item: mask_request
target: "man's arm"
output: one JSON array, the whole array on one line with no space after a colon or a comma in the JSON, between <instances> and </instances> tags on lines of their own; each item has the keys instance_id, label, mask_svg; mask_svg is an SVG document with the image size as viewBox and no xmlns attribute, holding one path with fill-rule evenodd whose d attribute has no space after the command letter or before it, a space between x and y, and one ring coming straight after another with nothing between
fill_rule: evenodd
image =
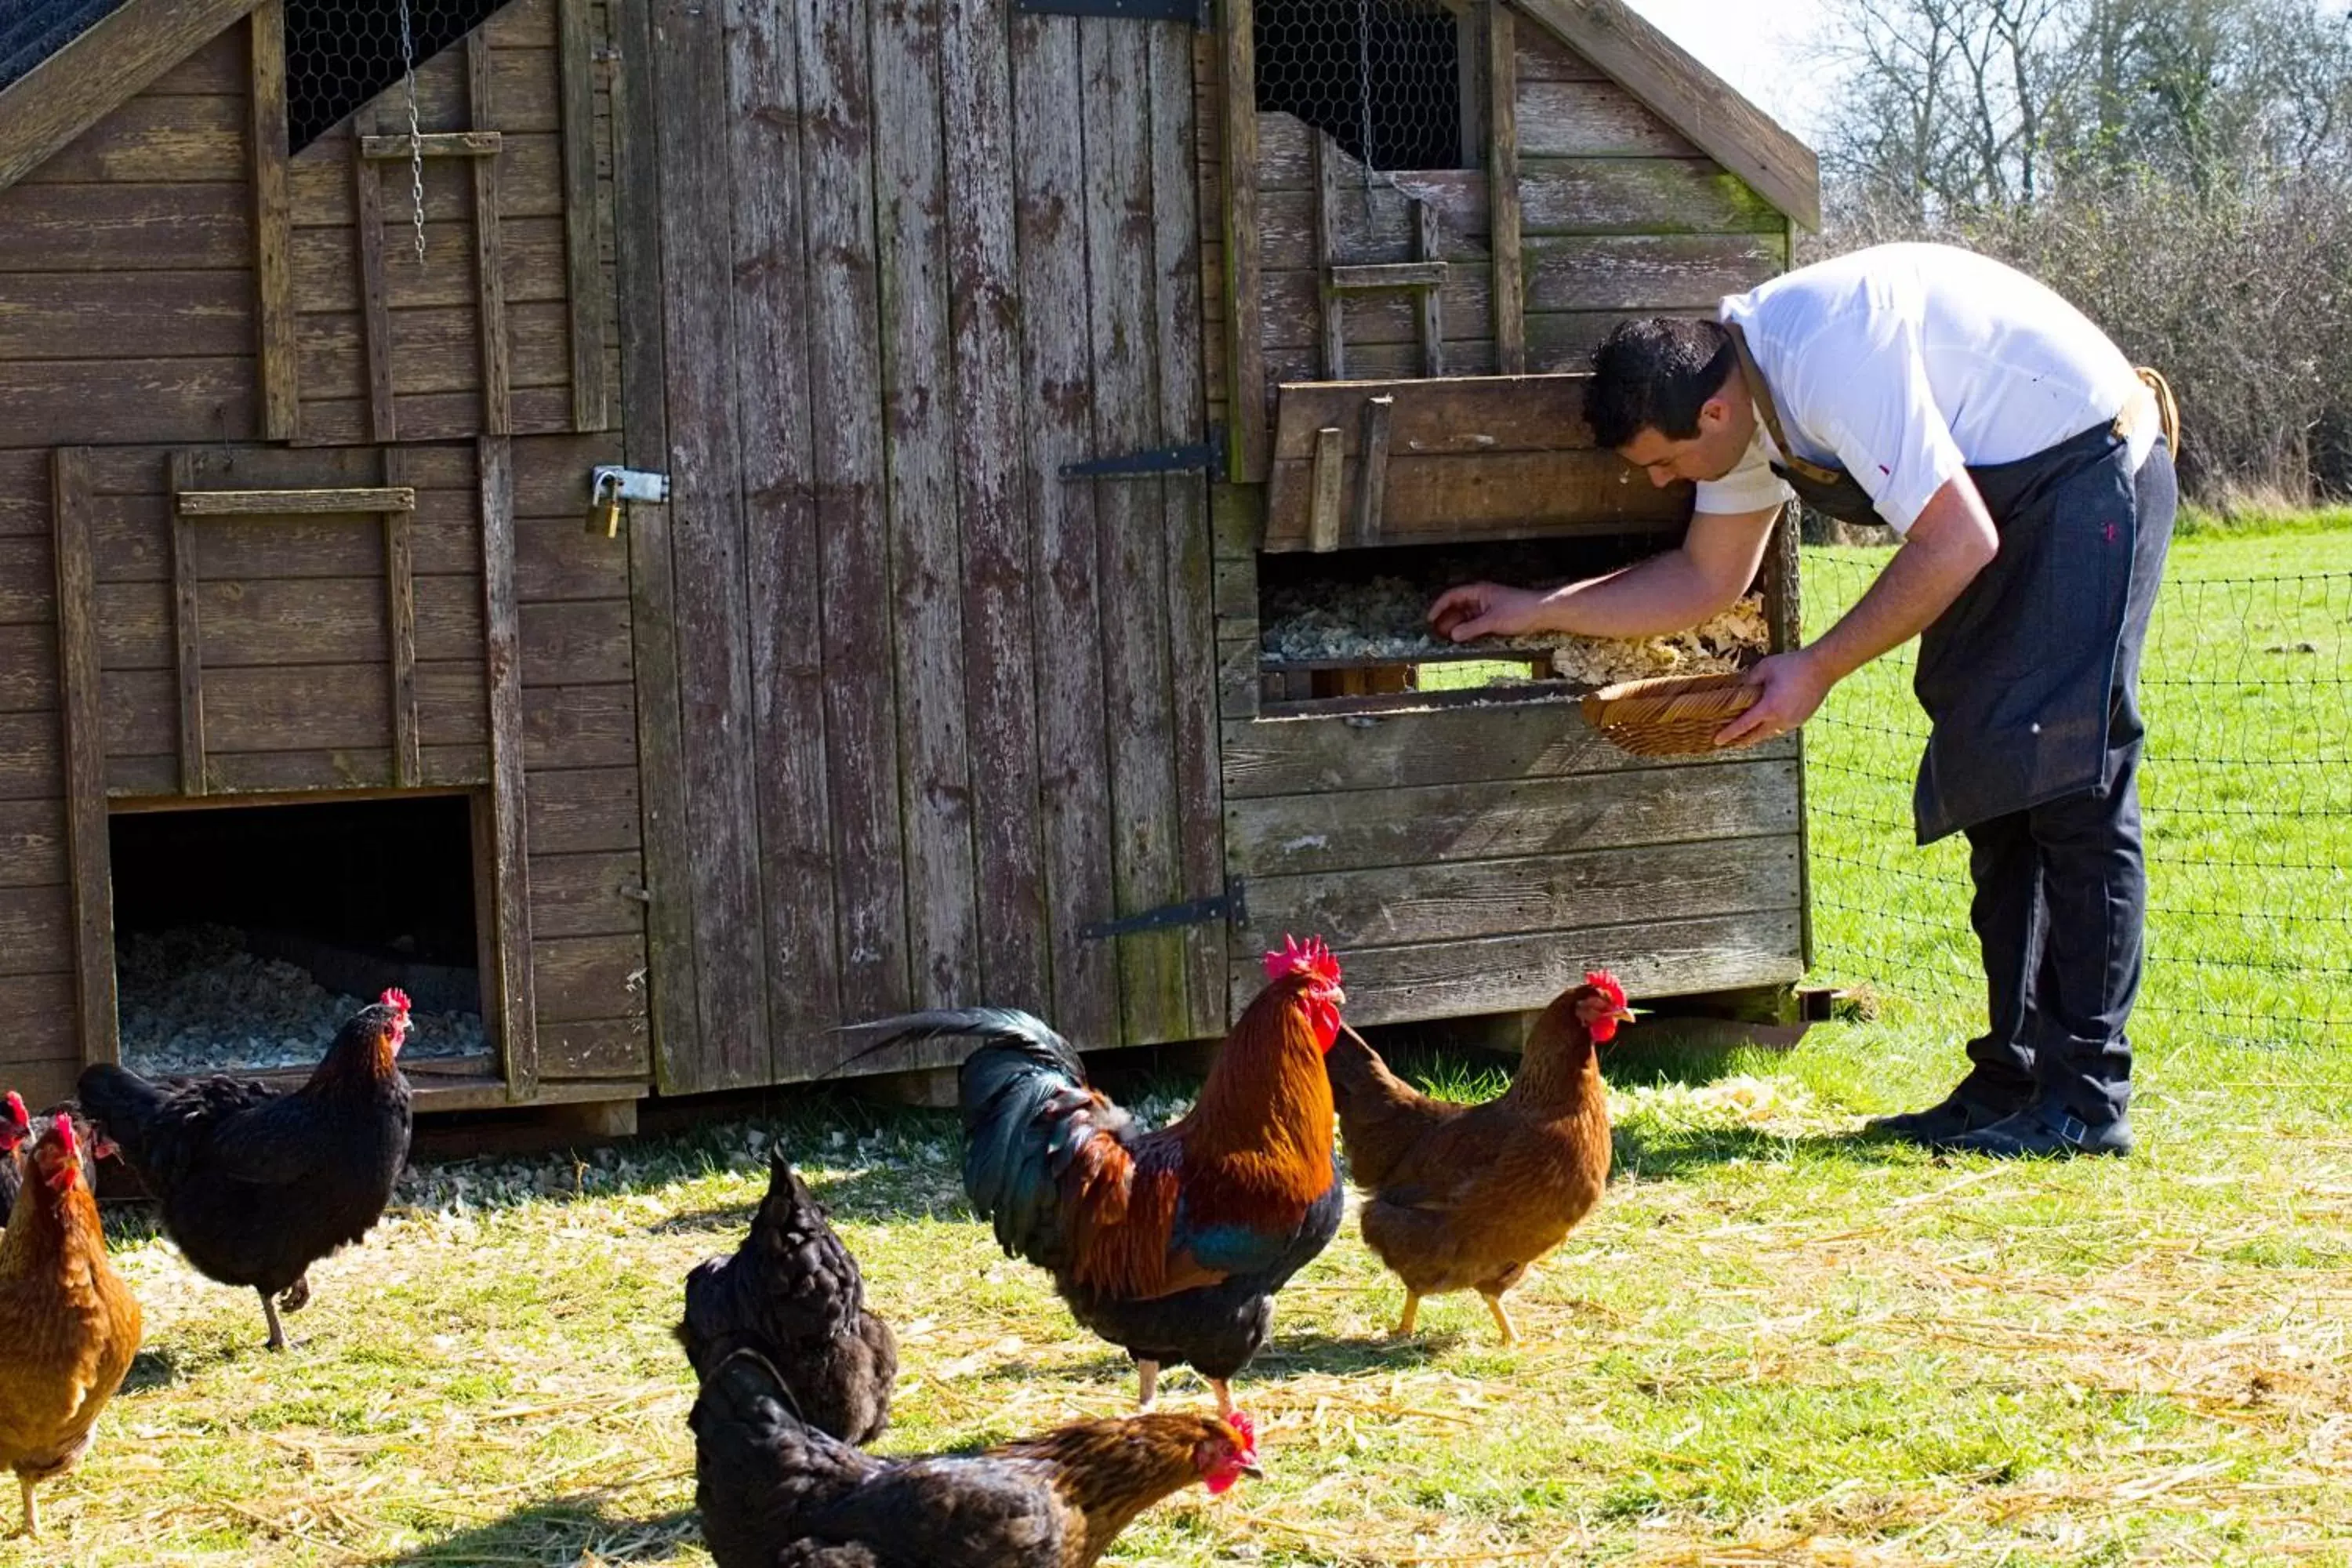
<instances>
[{"instance_id":1,"label":"man's arm","mask_svg":"<svg viewBox=\"0 0 2352 1568\"><path fill-rule=\"evenodd\" d=\"M1433 603L1428 616L1440 634L1460 642L1485 636L1555 632L1591 637L1628 637L1665 634L1695 626L1733 604L1753 580L1769 538L1777 508L1749 513L1695 513L1681 546L1618 571L1546 592L1479 582L1450 589Z\"/></svg>"},{"instance_id":2,"label":"man's arm","mask_svg":"<svg viewBox=\"0 0 2352 1568\"><path fill-rule=\"evenodd\" d=\"M1937 619L1999 551L1997 532L1973 481L1962 473L1947 481L1923 508L1892 559L1853 606L1821 639L1800 649L1765 659L1749 671L1749 683L1764 688L1758 702L1717 734L1717 743L1727 745L1768 740L1795 728L1811 717L1832 687L1854 670L1921 633Z\"/></svg>"}]
</instances>

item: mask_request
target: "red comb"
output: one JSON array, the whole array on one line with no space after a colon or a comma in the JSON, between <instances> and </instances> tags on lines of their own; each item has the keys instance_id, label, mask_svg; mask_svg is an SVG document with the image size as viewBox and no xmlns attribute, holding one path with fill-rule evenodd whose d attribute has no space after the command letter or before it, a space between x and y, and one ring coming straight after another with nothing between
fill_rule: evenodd
<instances>
[{"instance_id":1,"label":"red comb","mask_svg":"<svg viewBox=\"0 0 2352 1568\"><path fill-rule=\"evenodd\" d=\"M411 1006L410 999L404 992L397 987L390 987L383 991L379 999L380 1004L394 1007L404 1016L409 1013Z\"/></svg>"},{"instance_id":2,"label":"red comb","mask_svg":"<svg viewBox=\"0 0 2352 1568\"><path fill-rule=\"evenodd\" d=\"M56 1117L54 1124L58 1141L66 1155L69 1158L77 1156L79 1141L70 1116L61 1114Z\"/></svg>"},{"instance_id":3,"label":"red comb","mask_svg":"<svg viewBox=\"0 0 2352 1568\"><path fill-rule=\"evenodd\" d=\"M1254 1452L1255 1447L1255 1432L1254 1419L1244 1412L1235 1411L1226 1418L1227 1424L1241 1436L1244 1451Z\"/></svg>"},{"instance_id":4,"label":"red comb","mask_svg":"<svg viewBox=\"0 0 2352 1568\"><path fill-rule=\"evenodd\" d=\"M10 1120L16 1131L21 1133L29 1131L30 1123L27 1110L18 1092L12 1090L7 1092L5 1100Z\"/></svg>"},{"instance_id":5,"label":"red comb","mask_svg":"<svg viewBox=\"0 0 2352 1568\"><path fill-rule=\"evenodd\" d=\"M1601 992L1615 1007L1623 1008L1626 1005L1626 994L1621 984L1610 972L1603 970L1587 972L1584 984Z\"/></svg>"},{"instance_id":6,"label":"red comb","mask_svg":"<svg viewBox=\"0 0 2352 1568\"><path fill-rule=\"evenodd\" d=\"M1304 945L1286 933L1284 949L1266 952L1263 958L1268 980L1279 980L1295 972L1304 972L1327 984L1338 984L1340 979L1339 965L1320 936L1310 936Z\"/></svg>"}]
</instances>

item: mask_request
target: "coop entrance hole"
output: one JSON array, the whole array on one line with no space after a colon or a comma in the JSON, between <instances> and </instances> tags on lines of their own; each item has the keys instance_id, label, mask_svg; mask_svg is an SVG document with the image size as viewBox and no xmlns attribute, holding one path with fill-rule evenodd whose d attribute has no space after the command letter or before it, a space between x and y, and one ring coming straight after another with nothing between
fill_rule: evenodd
<instances>
[{"instance_id":1,"label":"coop entrance hole","mask_svg":"<svg viewBox=\"0 0 2352 1568\"><path fill-rule=\"evenodd\" d=\"M109 821L121 1056L127 1066L148 1072L306 1068L319 1061L337 1027L359 1006L395 985L411 996L414 1026L403 1060L434 1060L444 1071L490 1067L482 1018L483 971L496 961L483 951L477 875L476 801L466 795L119 812Z\"/></svg>"}]
</instances>

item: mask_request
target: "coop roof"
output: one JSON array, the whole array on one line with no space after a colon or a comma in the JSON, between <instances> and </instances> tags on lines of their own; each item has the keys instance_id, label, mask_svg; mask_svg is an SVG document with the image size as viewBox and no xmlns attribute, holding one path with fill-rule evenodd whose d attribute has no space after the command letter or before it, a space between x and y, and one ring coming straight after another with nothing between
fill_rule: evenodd
<instances>
[{"instance_id":1,"label":"coop roof","mask_svg":"<svg viewBox=\"0 0 2352 1568\"><path fill-rule=\"evenodd\" d=\"M1821 209L1818 163L1813 152L1627 5L1622 0L1512 0L1515 9L1555 34L1719 164L1737 174L1780 212L1811 230L1820 227Z\"/></svg>"},{"instance_id":2,"label":"coop roof","mask_svg":"<svg viewBox=\"0 0 2352 1568\"><path fill-rule=\"evenodd\" d=\"M32 0L0 27L0 189L5 189L209 40L255 9L260 0Z\"/></svg>"}]
</instances>

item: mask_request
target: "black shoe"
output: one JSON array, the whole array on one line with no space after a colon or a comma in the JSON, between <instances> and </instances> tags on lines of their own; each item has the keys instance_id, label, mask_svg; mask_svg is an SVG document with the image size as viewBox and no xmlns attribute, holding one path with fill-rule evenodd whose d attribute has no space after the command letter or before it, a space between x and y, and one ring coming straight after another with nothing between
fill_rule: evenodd
<instances>
[{"instance_id":1,"label":"black shoe","mask_svg":"<svg viewBox=\"0 0 2352 1568\"><path fill-rule=\"evenodd\" d=\"M2089 1125L2062 1108L2038 1104L1994 1124L1946 1140L1940 1146L1949 1152L1979 1153L1996 1158L2045 1157L2068 1159L2080 1153L2125 1157L2133 1148L2127 1116L2120 1114L2112 1121Z\"/></svg>"},{"instance_id":2,"label":"black shoe","mask_svg":"<svg viewBox=\"0 0 2352 1568\"><path fill-rule=\"evenodd\" d=\"M1867 1135L1895 1139L1937 1148L1961 1135L1990 1128L2013 1113L2018 1106L1986 1103L1957 1089L1937 1105L1921 1110L1871 1119L1864 1123L1863 1131Z\"/></svg>"}]
</instances>

